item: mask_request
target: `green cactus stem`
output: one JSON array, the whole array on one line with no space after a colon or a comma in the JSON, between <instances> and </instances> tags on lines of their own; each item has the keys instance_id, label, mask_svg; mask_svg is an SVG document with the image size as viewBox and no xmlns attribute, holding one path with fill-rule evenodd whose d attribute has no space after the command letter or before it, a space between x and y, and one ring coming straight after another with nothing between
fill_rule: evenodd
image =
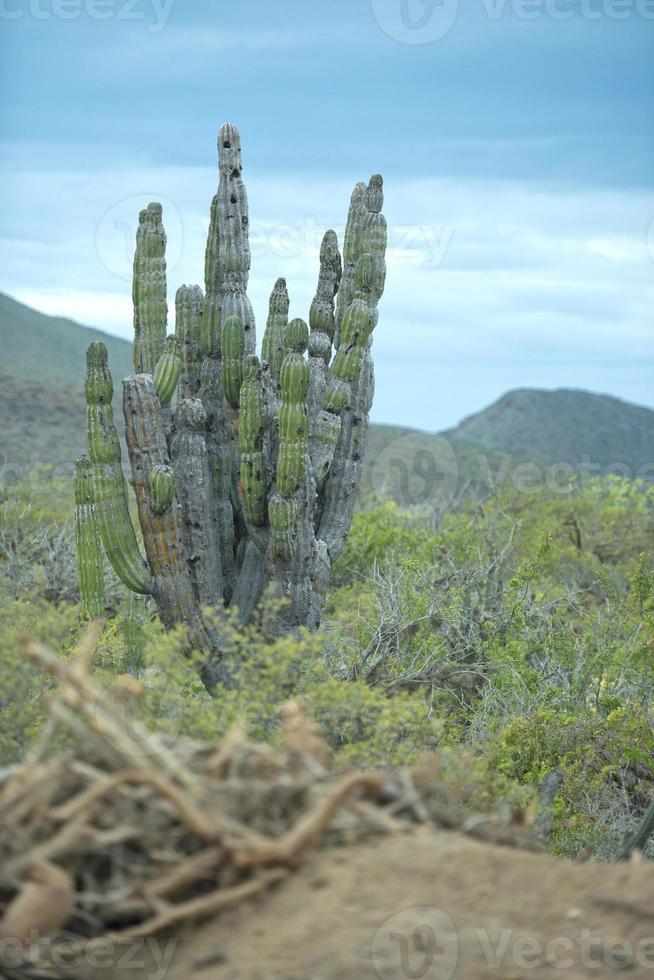
<instances>
[{"instance_id":1,"label":"green cactus stem","mask_svg":"<svg viewBox=\"0 0 654 980\"><path fill-rule=\"evenodd\" d=\"M127 590L123 604L122 629L124 647L123 668L125 672L135 677L141 676L145 663L145 643L144 628L147 617L147 609L145 597Z\"/></svg>"},{"instance_id":2,"label":"green cactus stem","mask_svg":"<svg viewBox=\"0 0 654 980\"><path fill-rule=\"evenodd\" d=\"M338 345L331 371L333 381L326 391L324 409L341 416L341 428L325 485L321 518L318 527L318 537L325 542L331 561L335 560L341 552L352 518L367 438L370 411L374 390L374 374L371 353L372 332L378 320L377 306L385 284L386 221L381 211L383 203L383 187L381 177L374 174L363 196L358 189L353 196L350 218L349 252L346 247L344 279L349 297L348 305L343 309L340 293L336 316ZM359 253L355 262L352 245L355 240Z\"/></svg>"},{"instance_id":3,"label":"green cactus stem","mask_svg":"<svg viewBox=\"0 0 654 980\"><path fill-rule=\"evenodd\" d=\"M338 292L342 275L342 262L338 246L337 236L332 229L325 233L321 244L320 255L320 270L317 290L311 306L309 322L312 334L326 334L330 342L334 339L335 322L335 298Z\"/></svg>"},{"instance_id":4,"label":"green cactus stem","mask_svg":"<svg viewBox=\"0 0 654 980\"><path fill-rule=\"evenodd\" d=\"M210 454L206 439L207 418L202 402L198 398L182 400L177 408L175 433L172 440L171 451L175 476L175 493L180 504L183 518L184 551L194 594L201 607L214 607L221 602L224 587L221 557L221 544L217 514L207 506L207 501L213 498L214 478Z\"/></svg>"},{"instance_id":5,"label":"green cactus stem","mask_svg":"<svg viewBox=\"0 0 654 980\"><path fill-rule=\"evenodd\" d=\"M154 387L153 379L149 375L141 374L126 378L123 383L123 408L134 489L148 562L156 584L156 596L161 618L166 626L182 621L194 623L198 617L183 552L181 518L178 504L174 497L168 507L161 511L157 507L158 500L153 494L153 485L171 465L169 457L161 408Z\"/></svg>"},{"instance_id":6,"label":"green cactus stem","mask_svg":"<svg viewBox=\"0 0 654 980\"><path fill-rule=\"evenodd\" d=\"M279 426L280 442L276 476L277 486L281 493L287 495L294 493L302 483L307 462L308 444L308 416L306 402L309 383L309 369L303 355L308 339L308 327L304 321L297 319L288 324L285 340L289 352L283 360L281 372L281 407L279 415Z\"/></svg>"},{"instance_id":7,"label":"green cactus stem","mask_svg":"<svg viewBox=\"0 0 654 980\"><path fill-rule=\"evenodd\" d=\"M362 240L363 225L368 212L367 203L368 185L361 182L355 186L351 198L343 245L343 262L342 277L337 299L334 335L333 339L334 345L337 349L340 342L340 327L345 311L353 298L354 286L354 270L359 257L363 253Z\"/></svg>"},{"instance_id":8,"label":"green cactus stem","mask_svg":"<svg viewBox=\"0 0 654 980\"><path fill-rule=\"evenodd\" d=\"M283 496L280 492L275 492L271 497L269 503L269 512L272 531L272 553L274 560L290 561L294 557L295 547L295 526L298 514L298 505L296 499Z\"/></svg>"},{"instance_id":9,"label":"green cactus stem","mask_svg":"<svg viewBox=\"0 0 654 980\"><path fill-rule=\"evenodd\" d=\"M173 500L174 490L174 483L173 470L169 465L161 464L157 464L152 467L149 477L149 486L152 510L157 514L163 514L170 506Z\"/></svg>"},{"instance_id":10,"label":"green cactus stem","mask_svg":"<svg viewBox=\"0 0 654 980\"><path fill-rule=\"evenodd\" d=\"M267 363L270 375L274 380L279 380L282 362L285 355L285 334L288 323L289 297L285 279L279 278L276 282L270 298L268 318L262 344L262 359Z\"/></svg>"},{"instance_id":11,"label":"green cactus stem","mask_svg":"<svg viewBox=\"0 0 654 980\"><path fill-rule=\"evenodd\" d=\"M219 542L218 561L221 567L220 577L225 602L231 598L235 581L235 533L232 500L231 456L226 424L222 374L221 309L224 277L219 244L219 220L218 193L211 202L209 234L205 253L205 293L201 329L201 360L198 372L200 387L198 392L189 388L182 397L199 397L204 410L206 430L205 438L211 476L206 498L212 502L212 506L204 505L205 516L203 524L215 524ZM219 139L219 161L222 152ZM221 168L220 182L224 179Z\"/></svg>"},{"instance_id":12,"label":"green cactus stem","mask_svg":"<svg viewBox=\"0 0 654 980\"><path fill-rule=\"evenodd\" d=\"M222 368L223 388L226 399L233 408L238 408L240 403L240 393L243 376L243 368L245 349L245 331L243 323L238 316L229 316L222 325Z\"/></svg>"},{"instance_id":13,"label":"green cactus stem","mask_svg":"<svg viewBox=\"0 0 654 980\"><path fill-rule=\"evenodd\" d=\"M178 351L177 338L173 335L169 335L165 341L163 352L156 365L154 373L155 390L162 406L169 406L178 384L181 372L181 361Z\"/></svg>"},{"instance_id":14,"label":"green cactus stem","mask_svg":"<svg viewBox=\"0 0 654 980\"><path fill-rule=\"evenodd\" d=\"M102 544L92 486L92 468L87 456L81 456L77 461L75 467L75 534L80 602L80 617L83 621L100 618L104 615L105 600Z\"/></svg>"},{"instance_id":15,"label":"green cactus stem","mask_svg":"<svg viewBox=\"0 0 654 980\"><path fill-rule=\"evenodd\" d=\"M218 214L218 194L211 201L209 229L205 254L205 298L201 328L201 349L205 357L219 357L221 348L220 327L220 313L222 273L219 257L218 237L219 233Z\"/></svg>"},{"instance_id":16,"label":"green cactus stem","mask_svg":"<svg viewBox=\"0 0 654 980\"><path fill-rule=\"evenodd\" d=\"M227 319L233 316L238 317L243 325L245 348L248 353L254 353L256 344L254 313L246 291L248 283L250 263L248 199L242 177L241 143L238 131L232 124L225 124L220 130L218 137L219 167L219 182L216 206L216 219L219 230L217 238L217 260L220 271L219 299L220 321L221 329Z\"/></svg>"},{"instance_id":17,"label":"green cactus stem","mask_svg":"<svg viewBox=\"0 0 654 980\"><path fill-rule=\"evenodd\" d=\"M121 467L121 449L114 423L111 403L113 387L105 344L98 341L91 344L87 352L87 370L85 386L87 405L87 433L88 455L91 465L92 489L102 541L108 558L119 578L131 590L145 594L151 592L152 584L150 571L140 552L128 508L126 489Z\"/></svg>"},{"instance_id":18,"label":"green cactus stem","mask_svg":"<svg viewBox=\"0 0 654 980\"><path fill-rule=\"evenodd\" d=\"M162 208L159 203L153 202L140 212L133 272L134 331L133 361L136 373L152 373L163 351L166 334L167 312L166 287L166 266L165 257L166 237L162 222Z\"/></svg>"},{"instance_id":19,"label":"green cactus stem","mask_svg":"<svg viewBox=\"0 0 654 980\"><path fill-rule=\"evenodd\" d=\"M204 308L204 297L200 287L183 285L177 290L175 303L176 311L175 333L180 362L180 374L178 386L178 395L180 399L198 397L201 384L201 373L203 360L202 339L202 332Z\"/></svg>"},{"instance_id":20,"label":"green cactus stem","mask_svg":"<svg viewBox=\"0 0 654 980\"><path fill-rule=\"evenodd\" d=\"M244 378L240 394L240 422L239 429L241 461L240 466L240 487L243 498L243 507L246 520L255 527L262 527L265 521L267 488L267 476L263 453L263 443L266 419L261 367L258 358L250 354L246 359L244 370Z\"/></svg>"}]
</instances>

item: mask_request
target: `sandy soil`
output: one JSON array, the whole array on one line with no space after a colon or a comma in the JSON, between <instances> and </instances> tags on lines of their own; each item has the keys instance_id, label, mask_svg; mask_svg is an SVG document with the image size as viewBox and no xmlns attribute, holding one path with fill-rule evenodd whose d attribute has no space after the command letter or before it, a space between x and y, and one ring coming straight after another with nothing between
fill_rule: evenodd
<instances>
[{"instance_id":1,"label":"sandy soil","mask_svg":"<svg viewBox=\"0 0 654 980\"><path fill-rule=\"evenodd\" d=\"M344 848L318 851L304 866L267 895L184 932L165 980L396 980L525 980L555 977L575 978L625 976L654 978L654 867L650 864L599 865L562 863L547 856L482 843L447 832L426 831Z\"/></svg>"}]
</instances>

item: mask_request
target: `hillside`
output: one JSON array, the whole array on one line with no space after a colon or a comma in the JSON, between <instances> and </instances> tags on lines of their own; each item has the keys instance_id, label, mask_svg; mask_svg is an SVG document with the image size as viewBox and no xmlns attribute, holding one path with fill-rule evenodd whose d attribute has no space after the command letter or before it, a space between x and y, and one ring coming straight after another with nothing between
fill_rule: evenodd
<instances>
[{"instance_id":1,"label":"hillside","mask_svg":"<svg viewBox=\"0 0 654 980\"><path fill-rule=\"evenodd\" d=\"M633 477L651 466L654 443L654 411L609 396L572 389L545 390L533 389L518 389L507 393L489 407L467 418L444 435L456 442L464 442L496 452L510 452L513 456L527 460L568 463L575 467L596 464L593 472L611 470Z\"/></svg>"},{"instance_id":2,"label":"hillside","mask_svg":"<svg viewBox=\"0 0 654 980\"><path fill-rule=\"evenodd\" d=\"M580 465L589 460L603 472L622 464L629 475L637 473L649 460L654 439L654 411L609 397L575 390L548 391L530 389L511 391L489 407L440 435L387 425L372 425L361 491L366 501L388 495L403 505L448 506L470 493L487 494L506 471L509 458ZM55 464L59 473L67 473L85 444L83 422L84 407L83 386L85 350L93 338L106 342L115 383L132 371L130 343L66 319L46 316L0 293L0 405L3 427L0 437L0 463L5 483L30 470L38 463ZM114 406L119 427L122 415L116 397Z\"/></svg>"},{"instance_id":3,"label":"hillside","mask_svg":"<svg viewBox=\"0 0 654 980\"><path fill-rule=\"evenodd\" d=\"M63 318L47 316L0 293L0 414L3 424L0 440L0 462L6 482L28 471L39 463L50 463L65 472L85 446L83 386L86 348L92 340L103 340L108 347L110 362L115 379L123 377L132 370L131 349L127 342Z\"/></svg>"}]
</instances>

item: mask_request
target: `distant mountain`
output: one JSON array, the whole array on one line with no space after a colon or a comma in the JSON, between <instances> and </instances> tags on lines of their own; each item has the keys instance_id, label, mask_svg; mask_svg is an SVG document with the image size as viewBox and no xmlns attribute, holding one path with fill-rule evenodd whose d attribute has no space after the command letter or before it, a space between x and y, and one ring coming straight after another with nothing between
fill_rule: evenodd
<instances>
[{"instance_id":1,"label":"distant mountain","mask_svg":"<svg viewBox=\"0 0 654 980\"><path fill-rule=\"evenodd\" d=\"M517 389L509 392L487 408L465 419L444 435L455 443L468 443L493 452L508 453L518 459L567 464L597 472L615 471L629 476L644 475L649 467L649 478L654 477L654 411L608 396L572 389L543 390L537 389Z\"/></svg>"},{"instance_id":2,"label":"distant mountain","mask_svg":"<svg viewBox=\"0 0 654 980\"><path fill-rule=\"evenodd\" d=\"M517 459L544 463L595 464L602 473L621 465L635 475L654 455L654 411L609 397L575 390L549 391L526 389L509 392L488 408L462 421L457 427L437 435L406 428L376 425L371 428L362 484L363 499L391 497L403 505L448 506L469 493L485 495L510 472ZM114 410L117 424L121 429L120 380L132 371L131 344L66 319L46 316L0 293L0 482L8 482L42 463L54 463L61 474L70 474L75 459L85 448L83 380L87 345L96 338L106 342L115 387Z\"/></svg>"},{"instance_id":3,"label":"distant mountain","mask_svg":"<svg viewBox=\"0 0 654 980\"><path fill-rule=\"evenodd\" d=\"M83 390L86 348L92 340L102 340L107 346L115 383L132 371L131 346L128 342L62 318L47 316L0 293L0 416L2 423L0 434L0 476L7 482L41 463L51 463L63 472L69 472L73 462L85 447L84 412L85 404ZM114 397L114 410L119 401Z\"/></svg>"}]
</instances>

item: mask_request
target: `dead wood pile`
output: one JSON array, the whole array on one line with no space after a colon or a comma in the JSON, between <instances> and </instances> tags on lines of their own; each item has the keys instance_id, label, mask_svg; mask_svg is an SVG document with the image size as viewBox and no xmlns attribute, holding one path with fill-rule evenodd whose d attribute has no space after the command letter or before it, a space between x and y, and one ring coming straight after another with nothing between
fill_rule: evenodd
<instances>
[{"instance_id":1,"label":"dead wood pile","mask_svg":"<svg viewBox=\"0 0 654 980\"><path fill-rule=\"evenodd\" d=\"M234 729L218 746L182 738L166 739L133 720L126 726L122 701L97 685L89 672L99 632L91 625L74 663L65 663L38 642L25 640L26 654L58 682L58 692L48 705L49 719L41 739L20 766L0 773L0 973L6 977L73 978L78 955L101 943L130 943L238 904L277 885L322 841L345 844L372 834L406 832L417 823L434 823L504 843L538 847L527 831L472 816L450 796L427 766L390 774L361 771L331 774L325 740L295 701L282 707L283 749L248 742L242 731ZM55 940L64 938L71 957L68 965L53 961L52 951ZM54 753L51 747L55 732L67 730L72 748ZM123 688L122 697L139 695L136 683L132 692Z\"/></svg>"}]
</instances>

